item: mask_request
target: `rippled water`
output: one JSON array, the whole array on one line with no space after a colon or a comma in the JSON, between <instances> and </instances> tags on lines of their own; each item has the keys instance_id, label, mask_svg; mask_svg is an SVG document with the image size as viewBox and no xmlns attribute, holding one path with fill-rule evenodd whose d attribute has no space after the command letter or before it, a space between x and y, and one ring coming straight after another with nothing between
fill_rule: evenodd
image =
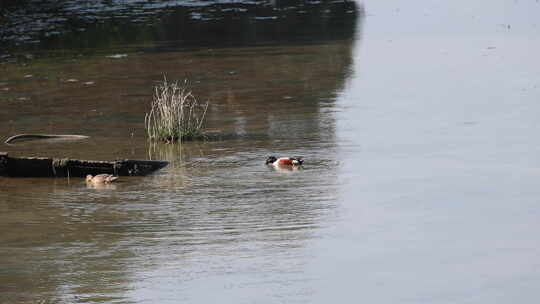
<instances>
[{"instance_id":1,"label":"rippled water","mask_svg":"<svg viewBox=\"0 0 540 304\"><path fill-rule=\"evenodd\" d=\"M540 82L537 55L540 51L537 3L494 1L437 3L368 2L351 6L329 6L331 2L301 1L311 9L310 18L290 19L274 12L293 11L296 17L306 8L289 2L187 2L165 9L151 1L134 2L124 7L115 1L91 2L93 14L128 14L140 8L166 20L171 12L197 20L219 20L202 13L227 4L225 10L258 12L245 18L267 22L264 27L282 35L253 34L253 25L240 34L211 44L168 36L120 41L94 48L57 48L75 43L68 29L56 38L39 40L40 51L27 42L9 49L0 67L0 139L18 133L78 133L92 136L85 141L29 141L0 147L12 155L67 157L105 160L120 157L169 160L171 165L151 176L123 178L117 185L89 189L81 178L57 179L0 178L0 302L5 303L356 303L483 303L534 302L539 276L538 213L539 126L537 117ZM175 80L187 79L199 99L211 101L207 128L222 139L173 145L148 143L142 126L154 84L165 76ZM305 156L304 170L276 170L263 165L270 154ZM286 34L279 30L293 20L318 24L315 29ZM352 17L341 23L318 17L327 14ZM108 21L106 30L91 29L110 38ZM275 18L261 19L270 10ZM234 21L221 24L234 30Z\"/></svg>"},{"instance_id":2,"label":"rippled water","mask_svg":"<svg viewBox=\"0 0 540 304\"><path fill-rule=\"evenodd\" d=\"M44 48L34 52L31 44L21 51L12 48L3 66L0 121L2 139L16 133L73 133L89 135L91 139L80 141L28 141L2 147L12 155L62 157L103 160L120 158L169 160L171 165L152 176L125 178L118 184L90 189L82 179L2 179L0 192L2 233L1 269L0 277L3 302L31 302L37 299L50 303L94 302L156 302L197 301L198 296L188 296L197 280L206 279L205 293L213 289L248 290L253 284L281 289L273 298L297 292L287 282L309 283L302 273L307 258L306 245L319 237L317 231L336 218L338 160L335 129L335 101L350 76L355 35L358 25L353 18L361 13L354 8L316 3L285 7L261 5L254 3L200 3L200 7L183 6L167 8L140 2L140 10L119 4L89 6L79 17L87 20L95 16L109 26L110 19L103 16L138 15L147 10L163 19L158 25L145 23L136 29L121 25L122 39L128 31L164 28L170 33L152 40L131 40L130 44L96 49L76 48L60 53L55 46L73 44L72 28L62 26L63 19L49 19L51 27L60 26L65 32L57 38L48 35L36 42ZM165 76L170 80L186 80L199 100L211 102L206 126L219 140L171 145L147 143L143 125L153 86ZM264 165L265 157L273 155L302 155L310 160L303 170L275 170ZM295 31L280 33L287 24L307 22L317 11L329 15L352 15L352 21L341 21L326 33L319 29L329 27L325 21L309 22ZM198 47L214 35L211 30L217 26L242 30L229 37L222 37L210 43L218 48ZM258 33L235 21L220 21L224 13L257 23ZM28 32L33 38L53 30L44 25ZM180 40L166 25L178 27L187 37ZM266 12L277 12L276 18L262 18ZM80 34L97 47L102 42ZM104 40L116 39L106 28ZM181 27L186 17L190 20L187 29ZM101 30L90 23L88 32ZM72 6L66 6L61 11L64 15Z\"/></svg>"}]
</instances>

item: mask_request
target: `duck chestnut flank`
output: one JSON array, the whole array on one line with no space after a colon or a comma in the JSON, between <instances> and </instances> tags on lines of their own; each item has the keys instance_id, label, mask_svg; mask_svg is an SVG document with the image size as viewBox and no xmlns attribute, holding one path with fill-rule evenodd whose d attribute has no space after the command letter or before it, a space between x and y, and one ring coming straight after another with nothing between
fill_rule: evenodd
<instances>
[{"instance_id":1,"label":"duck chestnut flank","mask_svg":"<svg viewBox=\"0 0 540 304\"><path fill-rule=\"evenodd\" d=\"M279 166L299 166L303 164L304 160L300 157L282 157L278 158L274 156L269 156L266 161L267 166L268 165Z\"/></svg>"}]
</instances>

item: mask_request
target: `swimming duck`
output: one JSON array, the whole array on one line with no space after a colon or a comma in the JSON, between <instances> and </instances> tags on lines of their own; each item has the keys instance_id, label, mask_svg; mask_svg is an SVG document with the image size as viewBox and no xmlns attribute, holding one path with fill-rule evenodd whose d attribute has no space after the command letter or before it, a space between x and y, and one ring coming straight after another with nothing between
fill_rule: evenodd
<instances>
[{"instance_id":1,"label":"swimming duck","mask_svg":"<svg viewBox=\"0 0 540 304\"><path fill-rule=\"evenodd\" d=\"M282 157L278 158L274 156L271 156L267 158L266 163L268 165L270 164L274 166L299 166L303 164L303 159L299 157Z\"/></svg>"},{"instance_id":2,"label":"swimming duck","mask_svg":"<svg viewBox=\"0 0 540 304\"><path fill-rule=\"evenodd\" d=\"M86 176L86 181L87 183L96 184L106 184L111 183L118 179L118 177L110 174L99 174L95 176L89 175Z\"/></svg>"}]
</instances>

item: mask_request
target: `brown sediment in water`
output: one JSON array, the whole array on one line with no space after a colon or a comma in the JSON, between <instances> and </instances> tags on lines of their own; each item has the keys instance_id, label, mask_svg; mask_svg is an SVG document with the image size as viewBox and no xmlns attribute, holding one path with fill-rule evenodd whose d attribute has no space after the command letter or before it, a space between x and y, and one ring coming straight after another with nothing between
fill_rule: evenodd
<instances>
[{"instance_id":1,"label":"brown sediment in water","mask_svg":"<svg viewBox=\"0 0 540 304\"><path fill-rule=\"evenodd\" d=\"M13 81L20 73L21 66L7 64L3 76L10 80L13 96L23 93L33 98L24 104L12 101L9 96L0 94L0 101L3 107L0 116L3 126L0 130L0 136L6 138L16 132L62 134L77 131L92 137L84 141L63 143L59 145L52 142L37 146L25 141L13 147L6 147L7 151L39 156L45 151L50 155L61 157L67 153L81 159L110 159L111 156L141 158L147 155L147 140L144 128L144 113L148 111L154 84L163 79L163 73L171 80L188 80L193 93L202 101L211 101L206 118L206 129L216 130L219 135L205 134L206 141L264 135L268 138L290 136L292 131L301 136L307 135L306 129L318 130L332 128L332 124L321 125L318 118L324 109L331 107L333 98L344 86L350 71L352 48L352 41L335 41L323 44L220 49L141 54L130 56L127 60L115 61L101 57L80 58L78 62L62 62L43 60L22 68L25 73L49 76ZM96 85L88 86L54 81L66 73L85 81L95 81Z\"/></svg>"},{"instance_id":2,"label":"brown sediment in water","mask_svg":"<svg viewBox=\"0 0 540 304\"><path fill-rule=\"evenodd\" d=\"M325 216L326 198L333 196L334 168L302 171L301 178L289 181L261 164L269 152L310 150L310 160L320 155L331 159L335 142L335 123L332 113L335 98L344 87L352 67L353 38L336 35L329 20L336 20L351 32L355 25L333 17L331 1L306 5L322 13L324 18L303 17L303 13L293 14L279 3L279 10L265 4L265 12L283 12L294 25L253 18L252 1L239 7L246 12L239 23L243 31L212 21L189 19L197 11L191 8L164 16L163 31L146 28L144 32L124 32L113 24L119 17L106 24L92 20L96 27L115 31L108 37L91 28L71 35L84 45L71 51L62 49L70 44L68 35L51 36L49 45L55 53L50 57L38 55L23 62L3 64L0 82L9 83L10 92L0 91L0 139L17 133L36 134L84 134L92 137L81 141L24 141L5 147L11 155L46 156L57 161L46 164L60 170L66 163L63 158L106 160L118 158L141 159L166 159L172 164L150 176L131 177L111 191L89 190L82 179L55 178L0 178L0 221L2 225L2 280L10 283L7 287L7 302L30 302L35 299L53 302L74 302L81 298L88 301L123 301L131 285L143 275L165 264L158 256L164 247L175 267L193 273L191 255L228 246L232 257L252 237L262 244L277 244L271 248L301 248ZM144 115L148 110L155 83L163 79L163 73L171 80L189 80L193 93L203 101L210 100L205 139L169 145L150 143L144 131ZM213 45L189 44L189 40L218 27L238 38L215 44L211 36L200 36ZM170 43L144 41L144 46L125 46L124 38L145 36L152 33L165 34ZM225 12L231 3L218 3L214 6ZM280 200L272 201L273 189L279 189ZM105 57L124 53L129 56L119 59ZM307 34L317 34L306 39L291 39ZM300 26L304 20L313 21L313 26ZM119 2L114 1L101 6L108 9ZM203 13L214 9L204 6Z\"/></svg>"}]
</instances>

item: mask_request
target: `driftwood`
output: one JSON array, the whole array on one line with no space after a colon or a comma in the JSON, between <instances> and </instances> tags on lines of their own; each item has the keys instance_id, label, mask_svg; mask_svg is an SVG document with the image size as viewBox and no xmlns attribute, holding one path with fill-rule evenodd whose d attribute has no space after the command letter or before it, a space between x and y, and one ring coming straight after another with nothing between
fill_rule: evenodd
<instances>
[{"instance_id":1,"label":"driftwood","mask_svg":"<svg viewBox=\"0 0 540 304\"><path fill-rule=\"evenodd\" d=\"M8 144L13 142L14 141L18 140L31 139L84 139L89 138L89 136L81 135L72 135L52 134L19 134L10 137L6 139L4 143Z\"/></svg>"},{"instance_id":2,"label":"driftwood","mask_svg":"<svg viewBox=\"0 0 540 304\"><path fill-rule=\"evenodd\" d=\"M0 152L0 176L13 177L85 177L89 174L93 175L102 174L112 174L118 176L141 176L149 174L158 170L168 165L167 161L135 160L121 159L110 161L100 161L53 158L25 157L11 157L5 152Z\"/></svg>"}]
</instances>

